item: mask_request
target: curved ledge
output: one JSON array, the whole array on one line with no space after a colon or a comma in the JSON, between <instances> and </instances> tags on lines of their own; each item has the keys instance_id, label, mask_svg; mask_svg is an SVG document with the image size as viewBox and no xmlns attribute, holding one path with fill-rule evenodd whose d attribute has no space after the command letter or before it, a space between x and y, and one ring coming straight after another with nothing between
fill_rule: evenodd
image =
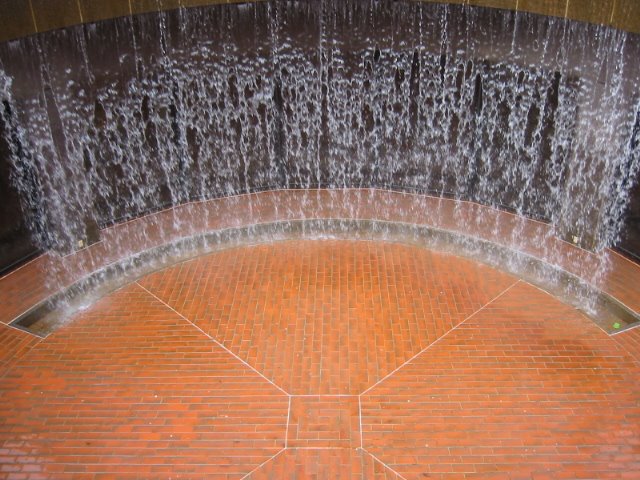
<instances>
[{"instance_id":1,"label":"curved ledge","mask_svg":"<svg viewBox=\"0 0 640 480\"><path fill-rule=\"evenodd\" d=\"M0 41L6 41L60 28L146 13L173 10L179 8L198 7L212 5L262 2L266 0L162 0L158 1L140 0L110 0L102 2L94 2L86 0L10 0L0 4L0 17L13 20L4 25L0 37ZM600 24L635 33L640 33L640 4L634 0L566 0L550 2L546 0L461 0L455 1L409 0L436 3L464 4L476 7L497 8L565 18L572 20Z\"/></svg>"},{"instance_id":2,"label":"curved ledge","mask_svg":"<svg viewBox=\"0 0 640 480\"><path fill-rule=\"evenodd\" d=\"M640 278L640 266L609 250L593 253L579 248L559 239L549 225L474 203L415 194L373 189L349 189L345 190L282 190L243 195L183 205L104 229L101 233L102 241L64 257L48 253L0 279L0 321L43 335L54 329L65 315L63 307L78 308L109 291L142 275L186 259L228 246L271 241L299 236L312 237L331 235L416 243L431 248L470 257L517 275L551 292L563 300L587 310L605 330L614 331L614 322L621 329L640 319L640 296L636 287Z\"/></svg>"}]
</instances>

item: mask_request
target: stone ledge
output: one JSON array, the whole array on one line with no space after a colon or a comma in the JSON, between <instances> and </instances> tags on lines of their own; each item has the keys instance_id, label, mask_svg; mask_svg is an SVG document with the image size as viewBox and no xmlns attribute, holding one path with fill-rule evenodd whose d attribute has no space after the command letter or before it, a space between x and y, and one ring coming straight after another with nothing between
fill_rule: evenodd
<instances>
[{"instance_id":1,"label":"stone ledge","mask_svg":"<svg viewBox=\"0 0 640 480\"><path fill-rule=\"evenodd\" d=\"M130 281L140 275L229 244L244 244L289 238L293 235L339 235L413 242L467 256L518 274L530 281L554 292L566 301L579 305L582 298L590 292L603 292L607 311L616 310L628 315L627 324L640 314L640 295L636 287L640 279L640 266L610 250L594 253L581 249L558 238L550 225L470 202L374 189L349 189L345 190L279 190L229 197L182 205L101 230L101 241L65 257L49 252L0 279L0 322L7 324L17 321L27 327L36 321L30 315L34 308L54 310L70 296L83 298L87 289L99 297L120 281ZM600 325L610 331L614 322L605 316Z\"/></svg>"}]
</instances>

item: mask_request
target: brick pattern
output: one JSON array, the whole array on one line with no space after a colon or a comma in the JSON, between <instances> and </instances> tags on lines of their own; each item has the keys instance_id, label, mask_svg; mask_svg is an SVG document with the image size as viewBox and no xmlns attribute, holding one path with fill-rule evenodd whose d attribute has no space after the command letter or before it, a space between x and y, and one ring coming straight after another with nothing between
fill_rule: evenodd
<instances>
[{"instance_id":1,"label":"brick pattern","mask_svg":"<svg viewBox=\"0 0 640 480\"><path fill-rule=\"evenodd\" d=\"M449 256L410 246L387 243L329 240L325 241L293 241L229 250L181 264L145 278L139 283L291 394L358 394L392 371L482 306L515 281L512 277L474 262L461 259L452 262Z\"/></svg>"},{"instance_id":2,"label":"brick pattern","mask_svg":"<svg viewBox=\"0 0 640 480\"><path fill-rule=\"evenodd\" d=\"M0 385L0 478L48 478L52 479L75 478L99 479L120 478L164 479L171 478L240 478L284 448L288 406L287 397L188 323L134 284L106 298L37 346L10 371Z\"/></svg>"},{"instance_id":3,"label":"brick pattern","mask_svg":"<svg viewBox=\"0 0 640 480\"><path fill-rule=\"evenodd\" d=\"M247 478L247 480L304 480L308 479L319 480L401 480L401 477L368 454L362 450L350 449L287 449Z\"/></svg>"},{"instance_id":4,"label":"brick pattern","mask_svg":"<svg viewBox=\"0 0 640 480\"><path fill-rule=\"evenodd\" d=\"M640 371L618 345L579 313L531 286L520 283L406 366L362 397L362 424L365 447L405 478L502 478L571 479L640 478L640 391L637 381Z\"/></svg>"},{"instance_id":5,"label":"brick pattern","mask_svg":"<svg viewBox=\"0 0 640 480\"><path fill-rule=\"evenodd\" d=\"M342 397L322 396L312 396L310 397L292 397L287 434L287 446L294 448L298 447L317 448L360 448L361 438L359 424L359 401L357 396Z\"/></svg>"},{"instance_id":6,"label":"brick pattern","mask_svg":"<svg viewBox=\"0 0 640 480\"><path fill-rule=\"evenodd\" d=\"M42 340L30 334L10 327L0 323L0 379L5 376L12 366L16 363L37 344Z\"/></svg>"},{"instance_id":7,"label":"brick pattern","mask_svg":"<svg viewBox=\"0 0 640 480\"><path fill-rule=\"evenodd\" d=\"M613 337L619 344L623 346L630 355L640 364L640 327L636 327L634 328L617 334Z\"/></svg>"},{"instance_id":8,"label":"brick pattern","mask_svg":"<svg viewBox=\"0 0 640 480\"><path fill-rule=\"evenodd\" d=\"M212 478L255 479L577 479L640 478L640 363L632 359L640 346L638 328L610 337L581 314L534 287L471 261L404 245L367 242L328 240L285 242L219 252L155 273L102 299L44 340L0 324L0 349L6 372L0 383L0 479L35 480ZM263 370L277 380L317 376L312 382L289 382L287 388L314 387L313 395L288 395L262 376ZM257 372L199 329L212 332L261 370ZM335 385L354 387L354 395L328 395ZM315 352L327 353L326 362L313 362ZM305 351L304 334L313 337Z\"/></svg>"}]
</instances>

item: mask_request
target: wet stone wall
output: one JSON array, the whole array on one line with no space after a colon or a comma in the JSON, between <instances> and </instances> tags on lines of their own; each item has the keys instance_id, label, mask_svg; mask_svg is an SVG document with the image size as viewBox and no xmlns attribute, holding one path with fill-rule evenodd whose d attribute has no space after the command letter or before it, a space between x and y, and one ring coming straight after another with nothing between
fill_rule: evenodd
<instances>
[{"instance_id":1,"label":"wet stone wall","mask_svg":"<svg viewBox=\"0 0 640 480\"><path fill-rule=\"evenodd\" d=\"M640 109L639 36L606 27L524 13L474 7L397 1L328 0L320 2L280 1L174 10L81 25L0 44L0 164L3 170L2 202L16 204L3 213L0 266L8 266L34 250L55 249L63 254L98 239L102 227L185 202L263 190L290 188L385 188L471 200L552 223L560 235L591 249L613 245L632 237L638 218L627 214L640 163L637 120Z\"/></svg>"}]
</instances>

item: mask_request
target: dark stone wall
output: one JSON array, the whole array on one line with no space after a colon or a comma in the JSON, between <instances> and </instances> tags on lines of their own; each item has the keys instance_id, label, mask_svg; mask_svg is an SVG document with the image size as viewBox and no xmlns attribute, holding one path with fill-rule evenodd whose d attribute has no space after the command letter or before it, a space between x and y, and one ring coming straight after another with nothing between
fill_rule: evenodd
<instances>
[{"instance_id":1,"label":"dark stone wall","mask_svg":"<svg viewBox=\"0 0 640 480\"><path fill-rule=\"evenodd\" d=\"M16 173L13 165L9 160L12 156L10 140L12 136L11 126L5 119L11 118L12 112L7 104L0 106L5 112L0 117L0 275L29 259L40 251L34 243L26 222L29 213L24 211L19 192L13 182Z\"/></svg>"},{"instance_id":2,"label":"dark stone wall","mask_svg":"<svg viewBox=\"0 0 640 480\"><path fill-rule=\"evenodd\" d=\"M629 184L631 185L628 196L628 205L624 217L624 221L619 241L615 245L619 250L635 260L640 261L640 181L636 178L629 178ZM629 165L634 161L637 162L640 155L640 112L638 112L632 137L630 141L629 150Z\"/></svg>"},{"instance_id":3,"label":"dark stone wall","mask_svg":"<svg viewBox=\"0 0 640 480\"><path fill-rule=\"evenodd\" d=\"M640 184L636 184L631 193L631 198L625 222L625 227L621 236L621 240L617 245L623 253L628 255L635 260L640 261Z\"/></svg>"}]
</instances>

